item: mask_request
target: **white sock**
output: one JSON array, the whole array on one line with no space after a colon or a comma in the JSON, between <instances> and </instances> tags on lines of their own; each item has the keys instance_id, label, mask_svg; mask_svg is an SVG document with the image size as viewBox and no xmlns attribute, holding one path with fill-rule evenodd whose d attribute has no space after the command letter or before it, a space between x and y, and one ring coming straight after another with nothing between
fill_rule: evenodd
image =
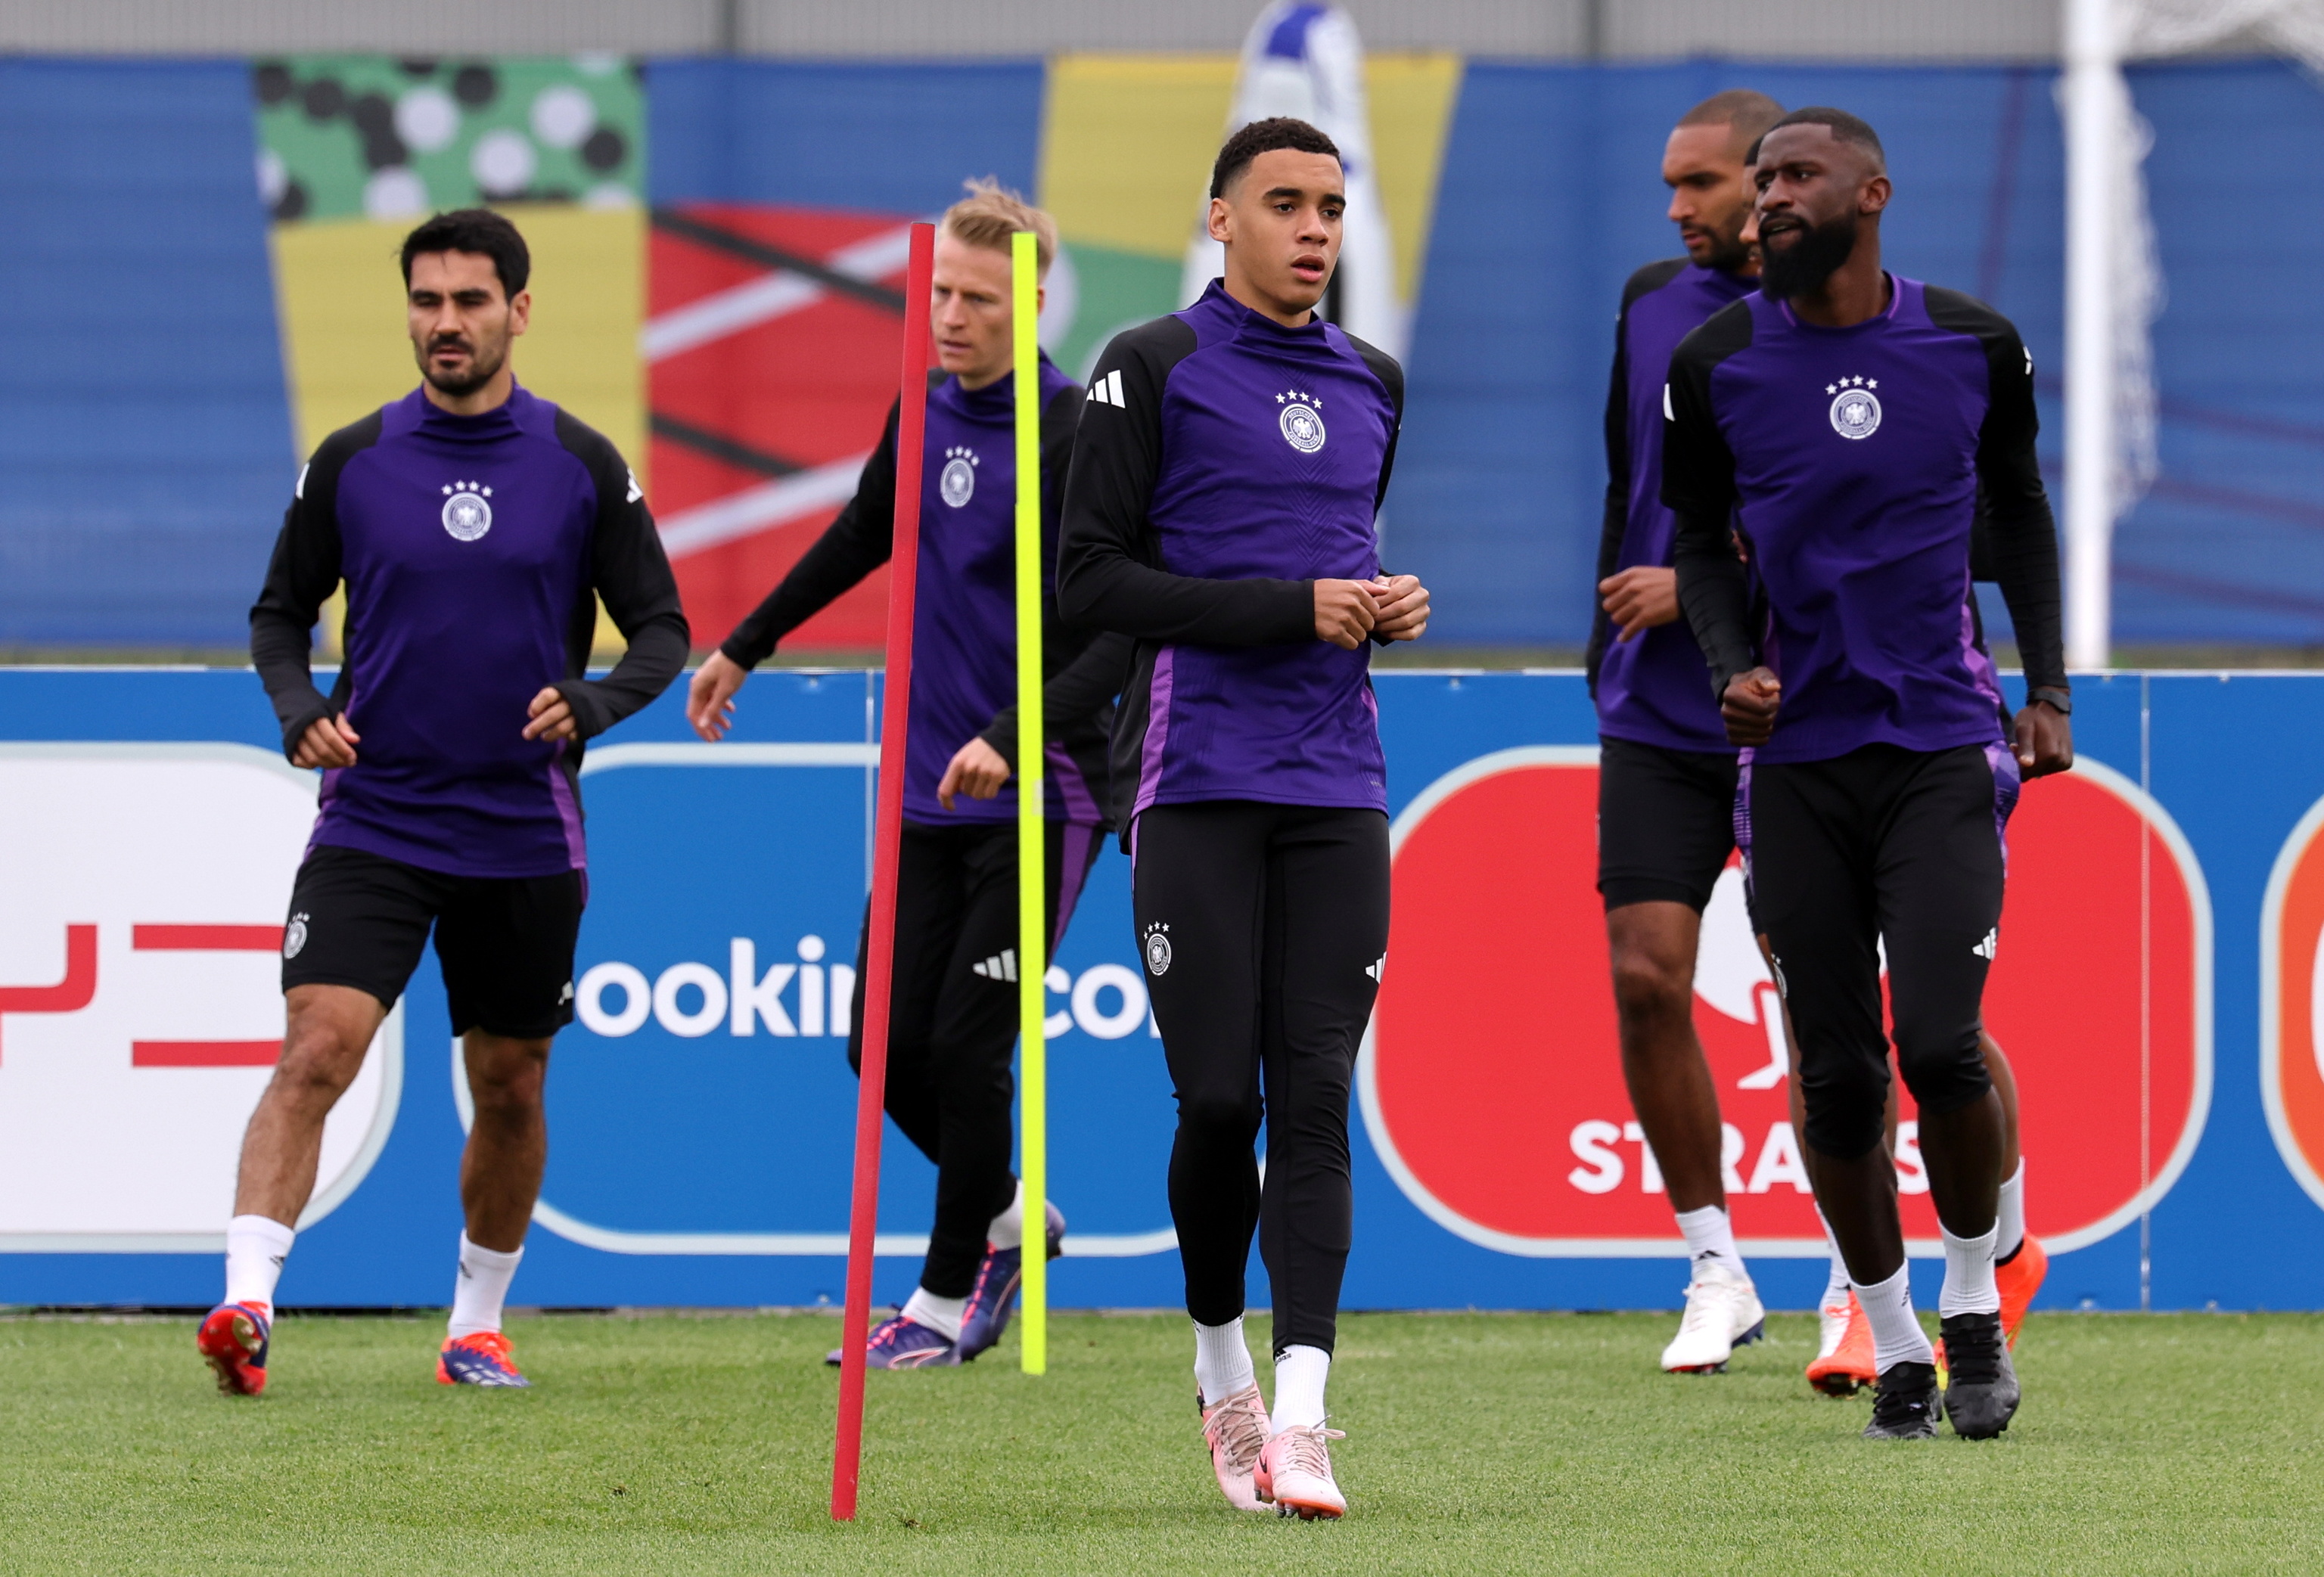
<instances>
[{"instance_id":1,"label":"white sock","mask_svg":"<svg viewBox=\"0 0 2324 1577\"><path fill-rule=\"evenodd\" d=\"M901 1311L906 1318L932 1330L954 1342L958 1341L968 1299L964 1296L954 1298L941 1297L930 1293L924 1287L916 1287Z\"/></svg>"},{"instance_id":2,"label":"white sock","mask_svg":"<svg viewBox=\"0 0 2324 1577\"><path fill-rule=\"evenodd\" d=\"M1285 1349L1275 1356L1275 1400L1270 1420L1270 1434L1292 1427L1321 1427L1325 1418L1324 1393L1332 1355L1313 1346L1295 1345Z\"/></svg>"},{"instance_id":3,"label":"white sock","mask_svg":"<svg viewBox=\"0 0 2324 1577\"><path fill-rule=\"evenodd\" d=\"M1876 1370L1885 1372L1898 1362L1910 1361L1933 1365L1934 1351L1918 1322L1913 1307L1908 1261L1886 1280L1869 1286L1858 1284L1853 1287L1873 1331Z\"/></svg>"},{"instance_id":4,"label":"white sock","mask_svg":"<svg viewBox=\"0 0 2324 1577\"><path fill-rule=\"evenodd\" d=\"M1024 1189L1021 1179L1017 1182L1014 1195L1009 1206L993 1218L988 1228L988 1241L994 1250L1021 1248L1023 1238Z\"/></svg>"},{"instance_id":5,"label":"white sock","mask_svg":"<svg viewBox=\"0 0 2324 1577\"><path fill-rule=\"evenodd\" d=\"M523 1253L522 1248L503 1253L474 1245L463 1231L460 1236L455 1296L447 1330L451 1338L500 1331L506 1296Z\"/></svg>"},{"instance_id":6,"label":"white sock","mask_svg":"<svg viewBox=\"0 0 2324 1577\"><path fill-rule=\"evenodd\" d=\"M246 1213L230 1219L226 1234L225 1302L256 1303L272 1308L279 1276L295 1239L295 1229L263 1216Z\"/></svg>"},{"instance_id":7,"label":"white sock","mask_svg":"<svg viewBox=\"0 0 2324 1577\"><path fill-rule=\"evenodd\" d=\"M1994 1274L1997 1226L1975 1238L1960 1238L1941 1227L1947 1265L1941 1292L1939 1310L1941 1318L1961 1314L1998 1314L2000 1304Z\"/></svg>"},{"instance_id":8,"label":"white sock","mask_svg":"<svg viewBox=\"0 0 2324 1577\"><path fill-rule=\"evenodd\" d=\"M1850 1288L1850 1279L1844 1259L1828 1222L1818 1208L1817 1214L1827 1242L1829 1263L1827 1286L1822 1297L1822 1303L1835 1307L1844 1304Z\"/></svg>"},{"instance_id":9,"label":"white sock","mask_svg":"<svg viewBox=\"0 0 2324 1577\"><path fill-rule=\"evenodd\" d=\"M1706 1256L1715 1265L1736 1278L1748 1280L1748 1274L1736 1247L1727 1211L1722 1206L1710 1205L1691 1212L1678 1213L1675 1219L1684 1237L1691 1263L1699 1268Z\"/></svg>"},{"instance_id":10,"label":"white sock","mask_svg":"<svg viewBox=\"0 0 2324 1577\"><path fill-rule=\"evenodd\" d=\"M1203 1404L1208 1406L1256 1384L1255 1369L1245 1340L1243 1317L1239 1316L1227 1323L1213 1326L1194 1323L1196 1343L1195 1374Z\"/></svg>"},{"instance_id":11,"label":"white sock","mask_svg":"<svg viewBox=\"0 0 2324 1577\"><path fill-rule=\"evenodd\" d=\"M2010 1258L2022 1247L2025 1235L2025 1222L2024 1195L2025 1164L2022 1155L2017 1168L1999 1187L1996 1261Z\"/></svg>"}]
</instances>

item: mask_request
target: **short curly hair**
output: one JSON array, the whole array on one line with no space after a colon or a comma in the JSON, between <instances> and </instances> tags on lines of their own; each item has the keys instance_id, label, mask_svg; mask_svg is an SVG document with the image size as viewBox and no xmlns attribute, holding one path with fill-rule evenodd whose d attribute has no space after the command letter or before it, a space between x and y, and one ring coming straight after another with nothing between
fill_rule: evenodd
<instances>
[{"instance_id":1,"label":"short curly hair","mask_svg":"<svg viewBox=\"0 0 2324 1577\"><path fill-rule=\"evenodd\" d=\"M1209 194L1213 199L1222 197L1227 187L1245 171L1259 153L1285 150L1324 155L1344 161L1338 147L1329 136L1308 122L1292 117L1271 117L1249 123L1232 133L1221 149L1214 165Z\"/></svg>"}]
</instances>

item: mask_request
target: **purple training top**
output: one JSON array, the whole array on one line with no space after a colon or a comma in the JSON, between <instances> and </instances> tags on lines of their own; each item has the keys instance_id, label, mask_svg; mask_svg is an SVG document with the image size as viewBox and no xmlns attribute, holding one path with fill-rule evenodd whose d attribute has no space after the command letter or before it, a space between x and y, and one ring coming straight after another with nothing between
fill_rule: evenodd
<instances>
[{"instance_id":1,"label":"purple training top","mask_svg":"<svg viewBox=\"0 0 2324 1577\"><path fill-rule=\"evenodd\" d=\"M1624 292L1605 420L1609 478L1600 556L1592 586L1592 629L1588 662L1601 735L1679 751L1733 753L1710 689L1706 663L1684 619L1652 628L1628 641L1617 641L1594 586L1620 570L1640 566L1669 567L1674 561L1675 515L1662 503L1663 395L1672 353L1684 337L1717 311L1756 289L1756 281L1678 259L1651 263L1633 275Z\"/></svg>"},{"instance_id":2,"label":"purple training top","mask_svg":"<svg viewBox=\"0 0 2324 1577\"><path fill-rule=\"evenodd\" d=\"M1016 505L1014 378L1010 376L974 392L948 377L927 399L911 696L907 748L905 812L910 819L934 824L1014 822L1018 781L1013 776L992 800L956 797L951 812L942 808L935 791L953 755L1016 700L1015 516ZM1102 819L1091 785L1072 756L1060 748L1044 752L1049 817L1093 824ZM1074 383L1045 358L1039 367L1039 401L1043 409ZM1054 595L1055 562L1046 559L1043 576Z\"/></svg>"},{"instance_id":3,"label":"purple training top","mask_svg":"<svg viewBox=\"0 0 2324 1577\"><path fill-rule=\"evenodd\" d=\"M1683 341L1671 364L1663 497L1680 514L1682 595L1719 687L1757 658L1778 673L1784 686L1774 735L1754 756L1761 764L1827 760L1878 742L1925 752L1999 741L2000 714L1969 613L1972 532L1983 481L1993 542L2032 683L2064 682L2058 635L2055 536L2034 457L2031 361L2009 322L1969 297L1895 278L1888 309L1850 328L1823 328L1800 321L1785 304L1756 293L1723 310ZM1727 535L1732 519L1766 598L1766 631L1755 643L1745 624L1742 568Z\"/></svg>"},{"instance_id":4,"label":"purple training top","mask_svg":"<svg viewBox=\"0 0 2324 1577\"><path fill-rule=\"evenodd\" d=\"M1067 487L1059 575L1061 607L1068 620L1138 637L1139 646L1114 731L1113 782L1124 819L1148 806L1224 799L1386 809L1385 772L1366 650L1344 650L1314 635L1312 581L1320 578L1370 579L1379 572L1375 518L1389 476L1400 417L1403 374L1393 360L1323 320L1288 328L1239 304L1215 281L1193 307L1120 335L1101 356L1083 413Z\"/></svg>"},{"instance_id":5,"label":"purple training top","mask_svg":"<svg viewBox=\"0 0 2324 1577\"><path fill-rule=\"evenodd\" d=\"M253 657L274 702L289 754L315 720L342 713L359 736L356 765L326 772L313 843L355 848L449 875L533 878L586 866L577 786L579 743L523 740L530 703L544 686L558 686L586 739L653 699L683 666L689 640L674 581L640 488L611 443L558 408L519 387L506 403L480 417L450 416L417 392L327 438L301 473L253 621ZM320 604L344 576L346 591L346 662L330 699L315 691L308 670L309 640ZM631 646L604 680L584 680L599 594Z\"/></svg>"},{"instance_id":6,"label":"purple training top","mask_svg":"<svg viewBox=\"0 0 2324 1577\"><path fill-rule=\"evenodd\" d=\"M955 796L953 810L944 810L936 791L952 758L971 739L982 738L1014 767L1017 754L1015 547L1016 475L1014 377L971 392L947 374L933 380L927 405L905 802L907 818L932 825L1009 823L1016 816L1018 785L1014 775L991 801ZM1129 641L1066 629L1056 617L1055 571L1057 521L1081 390L1044 357L1039 367L1047 816L1051 819L1103 825L1107 732L1129 658ZM856 493L830 526L720 647L731 661L752 669L773 652L781 639L890 558L892 552L898 410L891 409L881 439L865 463Z\"/></svg>"}]
</instances>

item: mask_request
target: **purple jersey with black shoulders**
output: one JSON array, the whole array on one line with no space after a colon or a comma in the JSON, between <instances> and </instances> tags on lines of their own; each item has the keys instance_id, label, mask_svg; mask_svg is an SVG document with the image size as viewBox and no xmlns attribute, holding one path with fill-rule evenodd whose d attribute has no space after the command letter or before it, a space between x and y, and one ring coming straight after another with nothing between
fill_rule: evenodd
<instances>
[{"instance_id":1,"label":"purple jersey with black shoulders","mask_svg":"<svg viewBox=\"0 0 2324 1577\"><path fill-rule=\"evenodd\" d=\"M1982 483L1995 569L2015 622L2029 685L2064 686L2055 530L2034 456L2035 417L2030 358L2012 324L1987 306L1960 293L1893 277L1887 309L1849 328L1826 328L1800 320L1786 303L1756 293L1722 310L1683 340L1671 362L1663 498L1679 515L1681 595L1720 694L1731 677L1763 662L1784 685L1774 735L1754 753L1757 764L1825 761L1877 742L1924 752L2001 740L2000 713L1969 606L1973 538ZM1730 521L1765 599L1765 627L1755 638Z\"/></svg>"},{"instance_id":2,"label":"purple jersey with black shoulders","mask_svg":"<svg viewBox=\"0 0 2324 1577\"><path fill-rule=\"evenodd\" d=\"M355 765L325 772L313 843L356 849L447 875L529 879L586 867L578 787L582 742L651 701L682 669L690 641L674 579L641 489L613 444L565 411L518 386L503 404L478 417L448 414L418 391L326 438L300 474L252 622L254 660L277 711L288 755L317 720L340 714L359 736ZM312 685L309 661L311 632L323 602L345 580L345 665L327 699ZM530 702L550 685L568 702L579 735L572 741L524 740ZM585 679L600 599L630 645L604 679Z\"/></svg>"},{"instance_id":3,"label":"purple jersey with black shoulders","mask_svg":"<svg viewBox=\"0 0 2324 1577\"><path fill-rule=\"evenodd\" d=\"M927 403L918 574L905 798L906 815L918 821L1014 822L1018 787L1013 777L994 798L982 801L956 796L953 812L943 811L936 792L951 757L1006 707L1013 719L1016 693L1015 523L1016 503L1014 379L1005 378L974 392L950 378L930 392ZM1102 819L1092 784L1073 756L1062 748L1045 752L1049 817L1093 825ZM1038 369L1041 408L1074 389L1074 382L1045 359ZM1054 596L1054 557L1045 560L1045 577Z\"/></svg>"},{"instance_id":4,"label":"purple jersey with black shoulders","mask_svg":"<svg viewBox=\"0 0 2324 1577\"><path fill-rule=\"evenodd\" d=\"M973 391L947 374L932 380L927 401L904 806L908 819L930 825L1010 823L1017 817L1017 779L1013 775L992 799L957 795L947 811L936 793L952 757L969 741L982 737L1014 767L1017 749L1015 384L1010 375ZM1062 629L1055 616L1056 521L1081 390L1045 357L1038 370L1043 498L1045 785L1048 819L1104 825L1105 747L1111 705L1128 660L1128 642ZM865 463L857 493L816 544L721 646L730 659L752 669L773 652L779 641L887 560L892 553L897 411L892 409L881 442Z\"/></svg>"},{"instance_id":5,"label":"purple jersey with black shoulders","mask_svg":"<svg viewBox=\"0 0 2324 1577\"><path fill-rule=\"evenodd\" d=\"M1112 778L1122 825L1148 806L1227 799L1385 810L1385 771L1366 648L1350 651L1316 638L1312 583L1318 578L1368 580L1379 572L1375 519L1389 477L1400 419L1404 379L1395 361L1324 320L1289 328L1236 302L1215 280L1194 306L1117 336L1100 358L1083 412L1067 485L1059 572L1060 603L1067 619L1136 637L1139 647L1115 727Z\"/></svg>"},{"instance_id":6,"label":"purple jersey with black shoulders","mask_svg":"<svg viewBox=\"0 0 2324 1577\"><path fill-rule=\"evenodd\" d=\"M1593 582L1593 618L1586 667L1597 706L1600 735L1680 751L1732 753L1715 700L1709 696L1707 665L1684 619L1650 628L1629 641L1618 641L1594 586L1619 571L1640 566L1669 567L1674 559L1676 519L1660 497L1664 427L1663 397L1671 355L1683 338L1713 314L1756 289L1756 281L1678 258L1648 264L1633 275L1624 290L1605 417L1609 478L1600 553Z\"/></svg>"}]
</instances>

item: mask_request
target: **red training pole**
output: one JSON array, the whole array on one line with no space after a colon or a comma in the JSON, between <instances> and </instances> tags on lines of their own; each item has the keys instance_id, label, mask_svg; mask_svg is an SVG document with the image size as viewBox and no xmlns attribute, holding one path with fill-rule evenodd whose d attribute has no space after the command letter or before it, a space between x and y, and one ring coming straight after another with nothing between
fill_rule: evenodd
<instances>
[{"instance_id":1,"label":"red training pole","mask_svg":"<svg viewBox=\"0 0 2324 1577\"><path fill-rule=\"evenodd\" d=\"M864 1010L831 1514L835 1520L853 1520L857 1504L863 1412L865 1366L880 1171L909 696L927 379L934 227L926 223L912 225L906 290L893 540L890 562L880 772L867 957L862 982Z\"/></svg>"}]
</instances>

